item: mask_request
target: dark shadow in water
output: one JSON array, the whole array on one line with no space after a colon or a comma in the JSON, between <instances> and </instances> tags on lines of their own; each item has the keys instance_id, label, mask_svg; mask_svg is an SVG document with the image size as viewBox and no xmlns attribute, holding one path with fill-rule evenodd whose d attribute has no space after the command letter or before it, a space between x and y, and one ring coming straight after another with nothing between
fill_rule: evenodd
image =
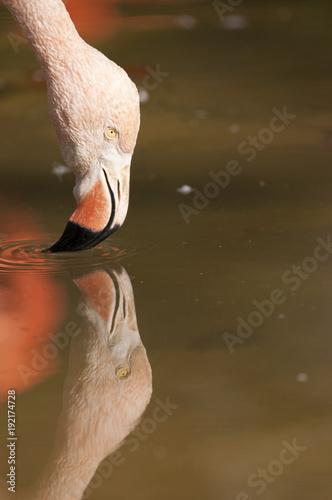
<instances>
[{"instance_id":1,"label":"dark shadow in water","mask_svg":"<svg viewBox=\"0 0 332 500\"><path fill-rule=\"evenodd\" d=\"M124 268L100 270L73 279L82 294L79 310L83 318L81 327L71 342L69 364L63 392L63 408L57 427L55 442L49 461L37 481L26 491L16 493L18 500L77 500L82 498L83 494L101 461L117 449L139 421L151 397L152 387L152 377L150 365L138 331L132 285ZM1 498L6 498L7 488L3 487Z\"/></svg>"}]
</instances>

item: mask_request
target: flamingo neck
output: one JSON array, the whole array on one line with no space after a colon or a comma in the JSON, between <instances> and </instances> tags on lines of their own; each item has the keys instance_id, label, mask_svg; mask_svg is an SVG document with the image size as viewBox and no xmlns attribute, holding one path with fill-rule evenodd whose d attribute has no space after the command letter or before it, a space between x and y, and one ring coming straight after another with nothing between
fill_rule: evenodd
<instances>
[{"instance_id":1,"label":"flamingo neck","mask_svg":"<svg viewBox=\"0 0 332 500\"><path fill-rule=\"evenodd\" d=\"M50 72L56 71L68 64L68 55L79 45L84 42L79 36L73 23L65 7L64 3L60 0L0 0L0 2L7 7L29 42L44 72L46 78Z\"/></svg>"}]
</instances>

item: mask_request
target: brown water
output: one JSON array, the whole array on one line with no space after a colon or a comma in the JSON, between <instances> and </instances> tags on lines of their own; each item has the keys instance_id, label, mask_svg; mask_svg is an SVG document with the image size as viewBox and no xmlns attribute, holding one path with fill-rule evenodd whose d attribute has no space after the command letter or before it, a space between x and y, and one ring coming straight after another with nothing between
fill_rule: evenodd
<instances>
[{"instance_id":1,"label":"brown water","mask_svg":"<svg viewBox=\"0 0 332 500\"><path fill-rule=\"evenodd\" d=\"M5 481L8 471L7 390L16 389L16 462L17 499L68 499L88 498L102 500L110 498L143 499L327 500L332 498L331 308L332 262L328 242L332 239L331 162L332 5L327 1L242 1L222 26L212 2L136 3L99 2L97 11L87 4L76 12L73 0L73 19L89 41L126 69L149 100L142 104L142 125L132 167L131 202L125 226L95 250L69 255L44 255L39 251L57 239L74 207L72 176L52 174L55 163L62 161L48 116L45 87L36 81L37 64L27 45L21 43L16 54L7 35L15 30L5 9L0 10L1 91L0 120L1 137L0 356L1 432L0 436L1 498L12 498ZM195 192L184 194L176 190L185 184L210 195L193 203ZM116 346L123 346L133 352L124 367ZM163 75L157 82L146 76L159 64ZM208 185L216 174L226 186ZM115 334L113 348L107 343L109 329ZM182 202L189 219L187 224L178 208ZM259 138L255 146L248 146L249 136ZM149 403L151 384L149 362L152 369L152 395Z\"/></svg>"}]
</instances>

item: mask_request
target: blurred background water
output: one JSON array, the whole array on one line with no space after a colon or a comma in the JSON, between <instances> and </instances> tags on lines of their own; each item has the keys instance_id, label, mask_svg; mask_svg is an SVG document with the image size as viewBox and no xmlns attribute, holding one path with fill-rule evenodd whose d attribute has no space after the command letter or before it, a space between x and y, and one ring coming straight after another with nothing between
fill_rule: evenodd
<instances>
[{"instance_id":1,"label":"blurred background water","mask_svg":"<svg viewBox=\"0 0 332 500\"><path fill-rule=\"evenodd\" d=\"M254 0L209 2L72 0L66 5L81 35L126 70L140 89L142 124L132 166L130 209L124 226L95 250L64 256L41 256L40 250L56 240L73 210L73 175L65 171L48 113L46 89L33 54L3 7L0 11L0 128L1 132L0 263L0 396L0 433L1 498L7 498L7 390L17 389L17 498L79 499L86 485L86 498L203 499L330 500L332 490L331 467L331 306L332 258L327 250L331 235L331 162L332 4L326 0ZM97 384L87 391L87 407L101 410L73 420L71 397L88 387L72 367L89 366L90 338L101 338L99 321L90 319L116 304L117 279L125 279L123 303L136 305L138 330L152 368L153 392L142 421L130 439L137 440L123 445L113 464L107 456L125 437L118 432L118 444L101 447L102 436L117 428L105 408L115 395L92 376L86 380ZM79 276L89 274L93 282L99 271L110 286L107 305L93 287L84 288L86 307L82 318ZM79 335L36 368L36 353L51 352L55 335L81 326L82 347L77 348ZM287 454L288 463L280 462L281 452L296 440L302 451ZM65 490L51 493L47 488L58 473ZM159 403L173 405L159 422L154 418ZM269 300L269 314L259 313L257 305ZM70 466L57 469L62 456L71 458ZM225 187L207 186L215 175ZM123 408L114 403L119 419L124 418ZM279 303L270 302L274 291L279 290ZM87 334L83 322L88 322L95 333ZM89 479L101 460L101 466L88 487ZM318 260L315 250L319 244L324 260ZM98 428L109 421L111 429Z\"/></svg>"}]
</instances>

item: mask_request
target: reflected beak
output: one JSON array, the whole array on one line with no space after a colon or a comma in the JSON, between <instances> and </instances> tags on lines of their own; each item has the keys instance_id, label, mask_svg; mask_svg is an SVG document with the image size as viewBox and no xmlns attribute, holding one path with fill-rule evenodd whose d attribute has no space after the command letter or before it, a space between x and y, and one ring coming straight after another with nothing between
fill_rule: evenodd
<instances>
[{"instance_id":1,"label":"reflected beak","mask_svg":"<svg viewBox=\"0 0 332 500\"><path fill-rule=\"evenodd\" d=\"M76 209L69 221L60 239L45 252L65 252L85 250L94 247L113 233L121 226L127 214L129 199L129 178L130 166L123 168L119 177L109 174L103 167L99 178L92 187L78 204Z\"/></svg>"}]
</instances>

